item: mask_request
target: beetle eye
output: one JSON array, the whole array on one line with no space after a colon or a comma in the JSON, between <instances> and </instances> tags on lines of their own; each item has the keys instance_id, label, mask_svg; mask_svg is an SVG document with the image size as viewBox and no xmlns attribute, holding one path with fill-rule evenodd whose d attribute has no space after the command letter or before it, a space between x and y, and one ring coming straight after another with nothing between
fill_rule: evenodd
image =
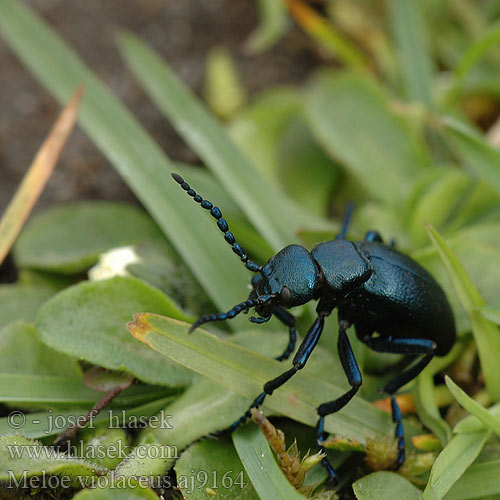
<instances>
[{"instance_id":1,"label":"beetle eye","mask_svg":"<svg viewBox=\"0 0 500 500\"><path fill-rule=\"evenodd\" d=\"M283 286L280 293L280 301L285 304L286 304L290 301L291 295L291 293L288 287L284 286Z\"/></svg>"}]
</instances>

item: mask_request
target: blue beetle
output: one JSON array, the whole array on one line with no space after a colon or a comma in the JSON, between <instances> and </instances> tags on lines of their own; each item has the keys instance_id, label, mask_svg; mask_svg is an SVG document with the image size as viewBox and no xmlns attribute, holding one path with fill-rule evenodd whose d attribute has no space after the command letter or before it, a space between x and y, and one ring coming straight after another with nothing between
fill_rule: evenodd
<instances>
[{"instance_id":1,"label":"blue beetle","mask_svg":"<svg viewBox=\"0 0 500 500\"><path fill-rule=\"evenodd\" d=\"M398 444L398 453L395 466L400 467L405 461L405 443L401 412L394 395L400 388L418 375L435 355L442 356L448 353L454 343L456 335L453 313L443 290L431 275L416 262L391 246L385 245L377 231L369 231L363 241L349 241L345 239L353 209L348 210L340 234L333 240L321 243L310 251L299 245L286 246L262 266L251 261L236 241L219 209L196 193L179 175L174 173L173 177L190 196L214 217L226 240L249 270L256 273L252 280L252 291L247 299L226 312L201 317L192 325L190 332L200 325L208 322L226 320L254 307L258 316L249 318L254 323L266 323L273 315L289 327L289 342L285 350L277 359L286 360L294 350L296 341L295 317L286 310L318 299L316 319L301 343L293 359L291 368L264 385L263 391L252 403L248 411L227 430L232 431L250 417L250 409L262 405L265 398L303 368L318 342L327 316L337 307L339 323L338 354L351 389L335 400L323 403L318 407L317 444L320 450L325 439L324 417L338 411L355 395L362 383L362 377L346 333L349 326L354 326L358 338L375 351L413 355L423 355L421 359L384 386L383 391L391 397L392 417L396 425L395 434ZM330 483L336 483L336 473L325 457L322 462L328 473Z\"/></svg>"}]
</instances>

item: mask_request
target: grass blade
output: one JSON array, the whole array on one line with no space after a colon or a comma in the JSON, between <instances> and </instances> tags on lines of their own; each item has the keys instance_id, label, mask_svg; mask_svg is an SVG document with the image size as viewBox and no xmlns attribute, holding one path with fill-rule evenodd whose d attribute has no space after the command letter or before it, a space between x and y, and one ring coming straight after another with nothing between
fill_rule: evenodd
<instances>
[{"instance_id":1,"label":"grass blade","mask_svg":"<svg viewBox=\"0 0 500 500\"><path fill-rule=\"evenodd\" d=\"M467 125L454 118L446 117L444 123L448 136L459 155L468 168L475 172L477 176L488 181L492 188L494 188L500 194L500 151L489 144L485 140L478 132Z\"/></svg>"},{"instance_id":2,"label":"grass blade","mask_svg":"<svg viewBox=\"0 0 500 500\"><path fill-rule=\"evenodd\" d=\"M473 464L454 485L445 497L445 500L469 500L486 497L488 495L492 495L489 499L493 500L493 495L497 498L500 493L500 482L498 479L500 468L500 460Z\"/></svg>"},{"instance_id":3,"label":"grass blade","mask_svg":"<svg viewBox=\"0 0 500 500\"><path fill-rule=\"evenodd\" d=\"M419 101L432 108L431 80L432 76L432 64L426 46L424 27L424 17L422 11L422 4L417 0L387 0L389 14L399 50L399 61L402 71L408 97L414 100Z\"/></svg>"},{"instance_id":4,"label":"grass blade","mask_svg":"<svg viewBox=\"0 0 500 500\"><path fill-rule=\"evenodd\" d=\"M437 500L442 498L463 474L479 454L490 435L490 431L483 431L474 433L462 434L455 436L439 455L431 470L431 474L423 495L425 500Z\"/></svg>"},{"instance_id":5,"label":"grass blade","mask_svg":"<svg viewBox=\"0 0 500 500\"><path fill-rule=\"evenodd\" d=\"M461 406L474 415L492 431L500 437L500 419L494 416L493 414L471 398L457 385L452 381L450 377L446 376L445 379L446 384L451 393Z\"/></svg>"},{"instance_id":6,"label":"grass blade","mask_svg":"<svg viewBox=\"0 0 500 500\"><path fill-rule=\"evenodd\" d=\"M236 450L255 489L262 500L305 500L304 496L298 493L283 474L276 462L272 452L264 436L256 425L249 425L233 433L233 440Z\"/></svg>"},{"instance_id":7,"label":"grass blade","mask_svg":"<svg viewBox=\"0 0 500 500\"><path fill-rule=\"evenodd\" d=\"M39 149L22 182L8 206L3 216L0 220L0 263L2 263L20 232L23 225L44 188L54 169L64 146L74 126L77 114L84 89L80 87L67 105L61 112L44 142Z\"/></svg>"},{"instance_id":8,"label":"grass blade","mask_svg":"<svg viewBox=\"0 0 500 500\"><path fill-rule=\"evenodd\" d=\"M296 239L293 231L296 223L284 210L281 198L270 186L248 159L229 138L219 123L181 82L161 57L145 44L141 39L130 33L122 33L118 39L119 47L124 58L136 77L158 107L168 118L177 131L204 161L228 192L239 205L253 224L277 251Z\"/></svg>"},{"instance_id":9,"label":"grass blade","mask_svg":"<svg viewBox=\"0 0 500 500\"><path fill-rule=\"evenodd\" d=\"M500 384L498 380L498 368L500 364L500 335L498 327L483 317L479 309L485 306L484 300L467 274L461 263L436 230L432 226L426 225L429 236L450 276L456 292L469 320L476 343L486 387L492 401L500 401Z\"/></svg>"},{"instance_id":10,"label":"grass blade","mask_svg":"<svg viewBox=\"0 0 500 500\"><path fill-rule=\"evenodd\" d=\"M354 68L362 68L366 67L368 62L366 57L361 50L332 25L330 21L316 12L312 7L302 0L284 0L291 14L306 33L330 54L347 66Z\"/></svg>"},{"instance_id":11,"label":"grass blade","mask_svg":"<svg viewBox=\"0 0 500 500\"><path fill-rule=\"evenodd\" d=\"M200 208L196 206L169 176L174 167L158 146L130 113L69 47L37 16L21 3L11 0L1 0L0 5L0 30L9 46L36 77L59 101L64 102L71 96L75 88L83 82L87 90L79 114L79 123L89 136L105 155L148 210L217 306L225 310L233 305L248 283L247 274L219 233L215 228L208 228L210 216L200 214ZM245 324L244 320L236 318L228 325L233 328ZM203 234L203 245L199 239Z\"/></svg>"},{"instance_id":12,"label":"grass blade","mask_svg":"<svg viewBox=\"0 0 500 500\"><path fill-rule=\"evenodd\" d=\"M282 373L285 369L282 363L238 345L220 339L200 329L191 335L187 335L189 324L154 314L142 313L134 316L135 320L126 326L134 336L154 349L176 362L209 378L238 394L252 398L261 392L264 383ZM332 400L340 396L345 392L345 388L323 380L308 373L313 366L304 369L265 401L265 407L311 426L315 426L317 419L316 407L322 402ZM351 403L337 413L326 418L325 427L328 432L349 436L363 443L367 437L380 438L390 429L389 416L357 396Z\"/></svg>"},{"instance_id":13,"label":"grass blade","mask_svg":"<svg viewBox=\"0 0 500 500\"><path fill-rule=\"evenodd\" d=\"M246 50L251 54L257 54L263 52L273 46L286 31L288 24L288 18L286 9L282 0L258 0L258 6L260 21L258 28L252 33L245 43Z\"/></svg>"}]
</instances>

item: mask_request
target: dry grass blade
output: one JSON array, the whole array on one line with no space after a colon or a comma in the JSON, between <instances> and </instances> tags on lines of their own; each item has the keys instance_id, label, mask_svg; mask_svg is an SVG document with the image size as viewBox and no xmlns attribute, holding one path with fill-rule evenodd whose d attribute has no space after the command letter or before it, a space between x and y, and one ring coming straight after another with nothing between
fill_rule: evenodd
<instances>
[{"instance_id":1,"label":"dry grass blade","mask_svg":"<svg viewBox=\"0 0 500 500\"><path fill-rule=\"evenodd\" d=\"M38 151L23 180L0 221L0 264L4 260L45 186L53 171L65 144L74 126L80 104L84 91L84 87L80 86L66 107L62 110L44 142Z\"/></svg>"}]
</instances>

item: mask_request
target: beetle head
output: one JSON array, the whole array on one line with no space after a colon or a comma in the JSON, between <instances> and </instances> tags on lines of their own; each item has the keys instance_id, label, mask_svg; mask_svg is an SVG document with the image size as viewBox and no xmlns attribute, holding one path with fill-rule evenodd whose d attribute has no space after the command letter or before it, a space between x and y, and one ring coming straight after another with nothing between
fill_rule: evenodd
<instances>
[{"instance_id":1,"label":"beetle head","mask_svg":"<svg viewBox=\"0 0 500 500\"><path fill-rule=\"evenodd\" d=\"M311 255L304 247L297 245L288 245L270 259L262 269L259 275L254 276L252 284L257 297L271 296L271 298L260 305L256 306L256 312L261 316L265 317L280 308L289 308L304 304L315 297L319 280L319 274L315 263Z\"/></svg>"}]
</instances>

